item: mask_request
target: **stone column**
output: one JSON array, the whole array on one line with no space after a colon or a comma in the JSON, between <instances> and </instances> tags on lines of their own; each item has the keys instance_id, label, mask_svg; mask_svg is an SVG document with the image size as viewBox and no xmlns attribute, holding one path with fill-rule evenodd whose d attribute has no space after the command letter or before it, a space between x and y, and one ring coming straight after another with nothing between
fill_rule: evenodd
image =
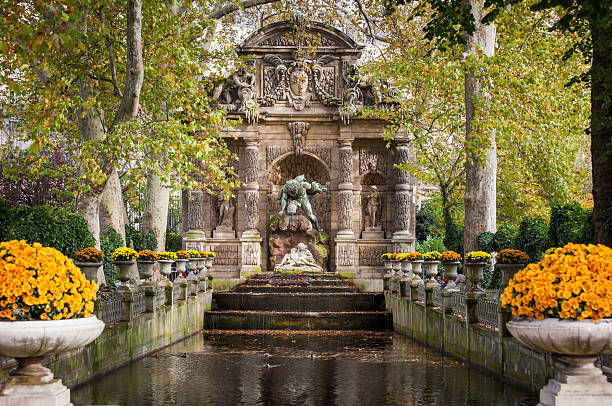
<instances>
[{"instance_id":1,"label":"stone column","mask_svg":"<svg viewBox=\"0 0 612 406\"><path fill-rule=\"evenodd\" d=\"M187 250L192 250L204 251L206 239L205 234L203 230L204 226L203 215L202 217L203 193L200 191L183 191L183 195L187 197L184 201L186 201L187 211L186 215L187 231L183 239L183 247Z\"/></svg>"},{"instance_id":2,"label":"stone column","mask_svg":"<svg viewBox=\"0 0 612 406\"><path fill-rule=\"evenodd\" d=\"M392 237L394 252L409 252L414 250L415 234L415 201L416 187L413 182L411 173L395 168L396 179L394 199L394 208L395 230ZM411 154L410 147L407 140L396 140L398 143L398 148L396 154L396 164L407 164L411 159Z\"/></svg>"},{"instance_id":3,"label":"stone column","mask_svg":"<svg viewBox=\"0 0 612 406\"><path fill-rule=\"evenodd\" d=\"M259 152L259 138L249 138L244 140L246 144L245 151L245 180L246 184L245 193L245 230L240 239L242 246L241 278L247 278L251 273L261 272L261 245L262 239L258 229L259 225L259 170L258 166Z\"/></svg>"},{"instance_id":4,"label":"stone column","mask_svg":"<svg viewBox=\"0 0 612 406\"><path fill-rule=\"evenodd\" d=\"M338 230L335 241L336 243L336 271L355 274L356 258L355 245L356 242L353 230L353 153L352 144L353 138L339 138L338 181L338 204L337 208L338 222Z\"/></svg>"}]
</instances>

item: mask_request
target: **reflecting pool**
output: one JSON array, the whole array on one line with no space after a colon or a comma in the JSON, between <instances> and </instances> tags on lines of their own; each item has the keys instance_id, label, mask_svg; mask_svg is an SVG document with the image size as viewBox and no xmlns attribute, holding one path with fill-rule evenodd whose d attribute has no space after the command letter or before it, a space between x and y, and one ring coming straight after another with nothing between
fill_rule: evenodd
<instances>
[{"instance_id":1,"label":"reflecting pool","mask_svg":"<svg viewBox=\"0 0 612 406\"><path fill-rule=\"evenodd\" d=\"M73 403L77 406L90 405L345 405L388 405L501 406L534 405L538 402L536 394L503 382L494 376L469 367L461 362L441 355L405 337L391 333L351 332L300 333L292 332L217 332L205 331L89 383L71 390Z\"/></svg>"}]
</instances>

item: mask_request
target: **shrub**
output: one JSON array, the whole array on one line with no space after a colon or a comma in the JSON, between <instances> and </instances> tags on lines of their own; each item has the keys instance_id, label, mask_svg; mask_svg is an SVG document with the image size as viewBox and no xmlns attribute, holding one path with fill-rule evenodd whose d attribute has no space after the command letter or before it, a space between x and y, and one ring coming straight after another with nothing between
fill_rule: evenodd
<instances>
[{"instance_id":1,"label":"shrub","mask_svg":"<svg viewBox=\"0 0 612 406\"><path fill-rule=\"evenodd\" d=\"M175 261L177 258L177 254L173 252L169 251L158 252L158 259L161 261Z\"/></svg>"},{"instance_id":2,"label":"shrub","mask_svg":"<svg viewBox=\"0 0 612 406\"><path fill-rule=\"evenodd\" d=\"M497 254L496 259L498 263L503 264L526 264L528 258L527 254L519 250L506 249L501 251Z\"/></svg>"},{"instance_id":3,"label":"shrub","mask_svg":"<svg viewBox=\"0 0 612 406\"><path fill-rule=\"evenodd\" d=\"M136 229L133 225L128 224L125 228L126 239L125 246L132 246L134 250L141 251L146 249L151 250L157 250L157 238L154 231L150 230L149 232L145 233Z\"/></svg>"},{"instance_id":4,"label":"shrub","mask_svg":"<svg viewBox=\"0 0 612 406\"><path fill-rule=\"evenodd\" d=\"M498 252L504 249L510 249L514 248L514 243L518 230L514 227L508 224L503 224L497 231L494 235L491 248L492 248L492 251Z\"/></svg>"},{"instance_id":5,"label":"shrub","mask_svg":"<svg viewBox=\"0 0 612 406\"><path fill-rule=\"evenodd\" d=\"M53 320L87 317L93 312L97 287L95 283L87 280L82 272L66 257L53 248L41 246L38 242L30 245L23 241L12 240L0 243L0 318L12 320Z\"/></svg>"},{"instance_id":6,"label":"shrub","mask_svg":"<svg viewBox=\"0 0 612 406\"><path fill-rule=\"evenodd\" d=\"M463 259L459 253L452 251L444 251L440 256L439 260L443 263L450 263L459 262Z\"/></svg>"},{"instance_id":7,"label":"shrub","mask_svg":"<svg viewBox=\"0 0 612 406\"><path fill-rule=\"evenodd\" d=\"M444 246L448 249L457 252L464 252L464 238L463 225L458 224L450 218L446 226L444 240L443 238Z\"/></svg>"},{"instance_id":8,"label":"shrub","mask_svg":"<svg viewBox=\"0 0 612 406\"><path fill-rule=\"evenodd\" d=\"M470 251L472 252L468 252L465 256L465 261L469 263L475 263L486 262L491 260L491 256L489 253L481 251Z\"/></svg>"},{"instance_id":9,"label":"shrub","mask_svg":"<svg viewBox=\"0 0 612 406\"><path fill-rule=\"evenodd\" d=\"M492 247L493 245L493 241L495 234L491 232L487 231L484 232L478 235L477 239L479 250L486 252L492 252L494 251Z\"/></svg>"},{"instance_id":10,"label":"shrub","mask_svg":"<svg viewBox=\"0 0 612 406\"><path fill-rule=\"evenodd\" d=\"M137 260L140 261L156 261L159 259L159 255L154 251L146 249L142 250L137 253Z\"/></svg>"},{"instance_id":11,"label":"shrub","mask_svg":"<svg viewBox=\"0 0 612 406\"><path fill-rule=\"evenodd\" d=\"M93 263L99 263L103 261L104 256L103 252L93 247L88 247L75 253L74 260L78 262Z\"/></svg>"},{"instance_id":12,"label":"shrub","mask_svg":"<svg viewBox=\"0 0 612 406\"><path fill-rule=\"evenodd\" d=\"M172 251L176 252L182 249L182 239L181 235L177 231L170 227L168 227L166 231L166 245L165 247L166 251Z\"/></svg>"},{"instance_id":13,"label":"shrub","mask_svg":"<svg viewBox=\"0 0 612 406\"><path fill-rule=\"evenodd\" d=\"M73 257L76 252L87 247L95 245L95 241L88 229L85 221L80 215L72 213L60 208L44 206L38 206L9 208L3 204L0 208L0 215L4 216L0 230L3 240L24 240L31 244L37 242L46 247L52 247L69 257Z\"/></svg>"},{"instance_id":14,"label":"shrub","mask_svg":"<svg viewBox=\"0 0 612 406\"><path fill-rule=\"evenodd\" d=\"M554 253L545 256L539 263L531 264L516 273L502 294L501 303L503 307L511 309L514 316L541 319L548 317L567 319L591 319L595 321L612 316L612 249L602 245L586 245L569 243L562 248L556 249Z\"/></svg>"},{"instance_id":15,"label":"shrub","mask_svg":"<svg viewBox=\"0 0 612 406\"><path fill-rule=\"evenodd\" d=\"M492 261L488 260L483 271L483 275L484 275L482 284L484 289L499 289L501 286L501 270L497 269L492 266Z\"/></svg>"},{"instance_id":16,"label":"shrub","mask_svg":"<svg viewBox=\"0 0 612 406\"><path fill-rule=\"evenodd\" d=\"M111 260L112 253L118 248L124 246L124 242L120 234L111 228L101 236L100 241L101 248L104 254L103 268L106 282L108 286L114 287L116 280L116 269Z\"/></svg>"},{"instance_id":17,"label":"shrub","mask_svg":"<svg viewBox=\"0 0 612 406\"><path fill-rule=\"evenodd\" d=\"M417 242L421 242L441 228L441 225L434 212L430 204L424 204L420 210L416 214L416 221L415 230Z\"/></svg>"},{"instance_id":18,"label":"shrub","mask_svg":"<svg viewBox=\"0 0 612 406\"><path fill-rule=\"evenodd\" d=\"M530 257L531 262L535 262L539 261L543 253L550 245L548 237L548 226L546 222L543 218L536 216L532 217L527 217L522 220L515 243L516 248L526 253Z\"/></svg>"},{"instance_id":19,"label":"shrub","mask_svg":"<svg viewBox=\"0 0 612 406\"><path fill-rule=\"evenodd\" d=\"M570 242L577 243L589 243L592 239L592 213L584 209L576 202L565 204L551 206L551 212L549 232L549 236L551 245L559 247L563 246Z\"/></svg>"},{"instance_id":20,"label":"shrub","mask_svg":"<svg viewBox=\"0 0 612 406\"><path fill-rule=\"evenodd\" d=\"M447 250L442 240L442 238L438 237L429 236L421 243L416 243L416 251L423 253L428 252L435 251L442 252Z\"/></svg>"}]
</instances>

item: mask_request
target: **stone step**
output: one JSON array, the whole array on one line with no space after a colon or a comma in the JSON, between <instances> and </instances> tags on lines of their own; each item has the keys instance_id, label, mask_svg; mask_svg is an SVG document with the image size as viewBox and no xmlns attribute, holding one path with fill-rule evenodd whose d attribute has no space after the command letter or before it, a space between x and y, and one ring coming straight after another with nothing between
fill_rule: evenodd
<instances>
[{"instance_id":1,"label":"stone step","mask_svg":"<svg viewBox=\"0 0 612 406\"><path fill-rule=\"evenodd\" d=\"M260 279L257 278L248 280L248 285L253 286L263 286L267 285L274 286L287 286L291 285L306 286L331 286L348 285L347 281L343 279L317 279L319 278L311 279L304 278L302 279L282 279L278 278L272 279Z\"/></svg>"},{"instance_id":2,"label":"stone step","mask_svg":"<svg viewBox=\"0 0 612 406\"><path fill-rule=\"evenodd\" d=\"M384 293L356 293L352 292L334 293L248 293L226 292L214 292L213 297L213 309L226 310L282 311L294 312L299 311L317 312L380 311L385 310L385 304Z\"/></svg>"},{"instance_id":3,"label":"stone step","mask_svg":"<svg viewBox=\"0 0 612 406\"><path fill-rule=\"evenodd\" d=\"M238 285L234 291L238 293L334 293L357 292L358 290L355 286L351 285L327 286L300 286L296 285L292 286L272 286L250 285Z\"/></svg>"},{"instance_id":4,"label":"stone step","mask_svg":"<svg viewBox=\"0 0 612 406\"><path fill-rule=\"evenodd\" d=\"M350 312L281 312L259 311L208 311L205 315L205 329L243 330L364 330L377 331L388 330L392 329L392 317L390 312L384 311Z\"/></svg>"},{"instance_id":5,"label":"stone step","mask_svg":"<svg viewBox=\"0 0 612 406\"><path fill-rule=\"evenodd\" d=\"M332 272L327 273L311 274L300 274L284 273L277 272L273 273L259 273L254 276L255 279L331 279L346 280L346 279Z\"/></svg>"}]
</instances>

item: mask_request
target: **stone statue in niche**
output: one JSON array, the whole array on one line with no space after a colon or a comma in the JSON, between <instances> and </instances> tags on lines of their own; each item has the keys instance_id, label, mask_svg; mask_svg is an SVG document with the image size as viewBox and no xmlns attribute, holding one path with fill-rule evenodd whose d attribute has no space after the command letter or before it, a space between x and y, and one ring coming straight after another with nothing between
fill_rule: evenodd
<instances>
[{"instance_id":1,"label":"stone statue in niche","mask_svg":"<svg viewBox=\"0 0 612 406\"><path fill-rule=\"evenodd\" d=\"M221 203L219 207L219 219L216 230L233 230L233 220L235 208L230 198L226 197Z\"/></svg>"},{"instance_id":2,"label":"stone statue in niche","mask_svg":"<svg viewBox=\"0 0 612 406\"><path fill-rule=\"evenodd\" d=\"M284 256L281 262L277 267L277 269L288 270L323 271L323 270L316 262L311 252L307 248L306 244L302 243L298 243L296 248L292 248L290 252Z\"/></svg>"},{"instance_id":3,"label":"stone statue in niche","mask_svg":"<svg viewBox=\"0 0 612 406\"><path fill-rule=\"evenodd\" d=\"M305 141L310 125L308 122L303 122L298 121L286 123L290 132L294 145L295 155L298 156L302 155L304 148Z\"/></svg>"},{"instance_id":4,"label":"stone statue in niche","mask_svg":"<svg viewBox=\"0 0 612 406\"><path fill-rule=\"evenodd\" d=\"M366 213L365 220L365 229L369 231L377 231L381 230L379 223L380 220L381 198L376 186L374 184L371 188L371 192L367 195L366 200L366 205L365 209Z\"/></svg>"},{"instance_id":5,"label":"stone statue in niche","mask_svg":"<svg viewBox=\"0 0 612 406\"><path fill-rule=\"evenodd\" d=\"M287 181L279 191L278 197L280 208L279 216L283 216L285 212L289 215L296 215L298 207L301 207L306 216L317 230L321 231L317 218L313 213L309 198L328 189L315 182L307 182L304 175L300 175L295 178Z\"/></svg>"}]
</instances>

